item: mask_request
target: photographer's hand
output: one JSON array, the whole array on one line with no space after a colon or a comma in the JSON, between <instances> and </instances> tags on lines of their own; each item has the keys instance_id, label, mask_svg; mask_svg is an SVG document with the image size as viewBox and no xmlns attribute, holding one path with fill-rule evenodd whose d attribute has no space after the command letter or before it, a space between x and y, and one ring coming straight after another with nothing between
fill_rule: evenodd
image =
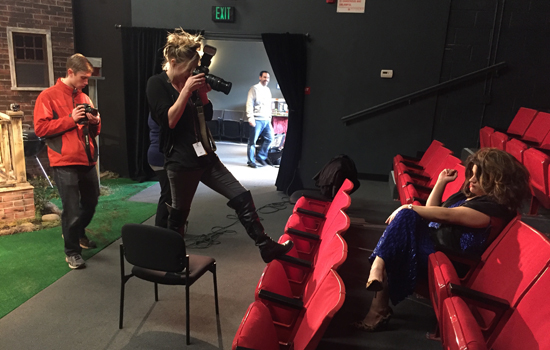
<instances>
[{"instance_id":1,"label":"photographer's hand","mask_svg":"<svg viewBox=\"0 0 550 350\"><path fill-rule=\"evenodd\" d=\"M90 113L86 113L86 117L88 118L90 124L95 125L99 124L101 120L100 118L100 114L98 111L97 116L95 116Z\"/></svg>"},{"instance_id":2,"label":"photographer's hand","mask_svg":"<svg viewBox=\"0 0 550 350\"><path fill-rule=\"evenodd\" d=\"M85 113L84 111L85 107L81 105L79 105L73 109L71 116L75 123L78 123L79 120L86 117Z\"/></svg>"}]
</instances>

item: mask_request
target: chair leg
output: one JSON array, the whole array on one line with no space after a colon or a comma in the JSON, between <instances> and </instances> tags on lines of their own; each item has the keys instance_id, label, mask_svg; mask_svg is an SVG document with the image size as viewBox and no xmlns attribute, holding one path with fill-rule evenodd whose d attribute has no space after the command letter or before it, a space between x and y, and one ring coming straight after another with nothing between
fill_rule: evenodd
<instances>
[{"instance_id":1,"label":"chair leg","mask_svg":"<svg viewBox=\"0 0 550 350\"><path fill-rule=\"evenodd\" d=\"M120 304L119 323L119 329L122 329L123 327L123 320L124 302L124 298L125 284L125 280L121 281L121 285Z\"/></svg>"},{"instance_id":2,"label":"chair leg","mask_svg":"<svg viewBox=\"0 0 550 350\"><path fill-rule=\"evenodd\" d=\"M215 300L215 307L216 315L219 315L218 293L217 286L217 280L216 265L214 262L212 270L211 271L213 275L214 294Z\"/></svg>"},{"instance_id":3,"label":"chair leg","mask_svg":"<svg viewBox=\"0 0 550 350\"><path fill-rule=\"evenodd\" d=\"M155 300L156 301L158 301L158 284L156 283L154 283Z\"/></svg>"},{"instance_id":4,"label":"chair leg","mask_svg":"<svg viewBox=\"0 0 550 350\"><path fill-rule=\"evenodd\" d=\"M186 291L186 341L187 345L190 345L190 313L189 290L189 286L187 283L185 287Z\"/></svg>"},{"instance_id":5,"label":"chair leg","mask_svg":"<svg viewBox=\"0 0 550 350\"><path fill-rule=\"evenodd\" d=\"M120 258L121 278L121 286L120 303L119 324L119 329L123 329L123 319L124 301L125 281L126 283L127 279L125 275L124 262L124 248L122 244L119 247Z\"/></svg>"}]
</instances>

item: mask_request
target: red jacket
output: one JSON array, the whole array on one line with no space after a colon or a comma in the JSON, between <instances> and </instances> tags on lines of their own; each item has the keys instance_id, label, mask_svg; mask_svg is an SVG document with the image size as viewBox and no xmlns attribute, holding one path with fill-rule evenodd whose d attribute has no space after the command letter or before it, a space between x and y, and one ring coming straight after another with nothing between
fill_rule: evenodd
<instances>
[{"instance_id":1,"label":"red jacket","mask_svg":"<svg viewBox=\"0 0 550 350\"><path fill-rule=\"evenodd\" d=\"M89 135L90 139L89 146L92 158L94 158L91 162L86 152L85 139L83 129L86 126L75 123L71 116L73 110L77 104L86 103L92 105L90 98L79 90L75 90L58 79L55 85L41 92L36 100L34 112L34 125L36 135L45 139L48 146L48 155L51 166L86 165L95 165L95 143L90 140L100 133L100 124L96 125L89 124Z\"/></svg>"}]
</instances>

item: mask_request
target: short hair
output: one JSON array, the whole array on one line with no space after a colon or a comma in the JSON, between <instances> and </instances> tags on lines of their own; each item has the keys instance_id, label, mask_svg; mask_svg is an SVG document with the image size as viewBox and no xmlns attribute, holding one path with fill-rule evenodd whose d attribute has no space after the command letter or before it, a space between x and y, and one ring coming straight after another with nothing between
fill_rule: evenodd
<instances>
[{"instance_id":1,"label":"short hair","mask_svg":"<svg viewBox=\"0 0 550 350\"><path fill-rule=\"evenodd\" d=\"M163 66L164 71L168 69L170 60L174 58L177 63L187 62L189 64L193 62L197 62L200 58L198 51L202 45L201 43L203 38L200 34L195 35L188 33L181 28L177 28L173 33L168 33L166 43L163 50L164 59Z\"/></svg>"},{"instance_id":2,"label":"short hair","mask_svg":"<svg viewBox=\"0 0 550 350\"><path fill-rule=\"evenodd\" d=\"M271 74L267 71L264 70L260 72L259 77L261 77L264 73Z\"/></svg>"},{"instance_id":3,"label":"short hair","mask_svg":"<svg viewBox=\"0 0 550 350\"><path fill-rule=\"evenodd\" d=\"M79 53L76 53L68 58L66 64L66 70L71 69L75 75L77 72L93 73L94 69L93 65L90 62L86 57Z\"/></svg>"},{"instance_id":4,"label":"short hair","mask_svg":"<svg viewBox=\"0 0 550 350\"><path fill-rule=\"evenodd\" d=\"M523 200L530 194L529 183L529 171L517 159L507 152L494 148L482 148L468 157L466 161L465 180L462 191L467 197L474 197L469 188L469 180L473 175L473 165L477 166L476 176L480 186L487 196L493 198L496 202L505 206L511 210L517 210L521 205Z\"/></svg>"}]
</instances>

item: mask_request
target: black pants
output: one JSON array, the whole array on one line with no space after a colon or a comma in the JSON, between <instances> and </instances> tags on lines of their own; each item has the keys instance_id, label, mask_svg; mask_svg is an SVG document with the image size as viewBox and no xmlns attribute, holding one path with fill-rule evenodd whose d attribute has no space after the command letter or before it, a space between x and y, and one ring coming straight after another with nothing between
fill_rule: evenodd
<instances>
[{"instance_id":1,"label":"black pants","mask_svg":"<svg viewBox=\"0 0 550 350\"><path fill-rule=\"evenodd\" d=\"M169 214L168 209L166 204L172 205L172 200L170 182L168 178L167 171L164 169L160 170L156 170L155 173L158 178L161 189L160 195L157 208L155 220L155 226L167 228L167 223Z\"/></svg>"},{"instance_id":2,"label":"black pants","mask_svg":"<svg viewBox=\"0 0 550 350\"><path fill-rule=\"evenodd\" d=\"M65 254L69 256L77 254L81 254L82 249L79 244L79 238L86 237L85 233L85 229L92 220L98 202L99 192L99 183L97 173L94 166L76 166L52 167L53 172L53 176L61 198L63 208L62 217L62 229L65 245Z\"/></svg>"},{"instance_id":3,"label":"black pants","mask_svg":"<svg viewBox=\"0 0 550 350\"><path fill-rule=\"evenodd\" d=\"M175 171L167 170L168 177L170 182L172 197L172 207L179 211L182 211L184 215L182 223L186 221L194 195L200 181L208 187L230 200L242 193L247 191L225 166L218 160L204 169L195 170Z\"/></svg>"}]
</instances>

